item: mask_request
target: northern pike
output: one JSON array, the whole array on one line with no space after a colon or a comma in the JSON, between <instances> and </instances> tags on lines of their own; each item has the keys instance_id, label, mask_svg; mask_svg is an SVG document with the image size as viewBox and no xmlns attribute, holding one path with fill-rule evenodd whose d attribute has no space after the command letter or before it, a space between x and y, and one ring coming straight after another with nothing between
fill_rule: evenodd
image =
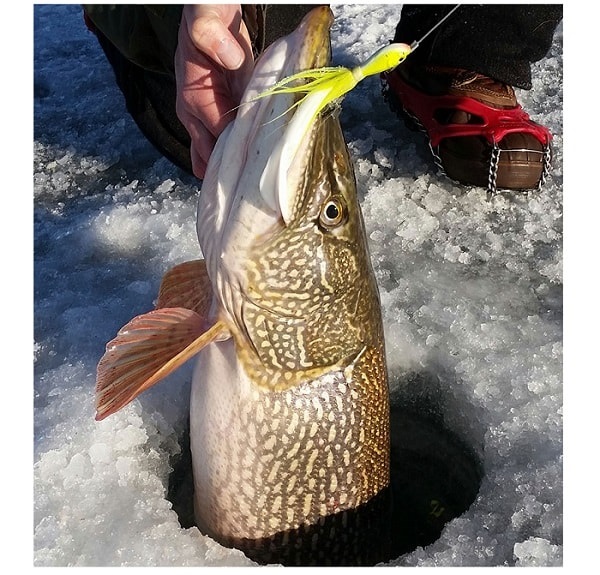
<instances>
[{"instance_id":1,"label":"northern pike","mask_svg":"<svg viewBox=\"0 0 600 575\"><path fill-rule=\"evenodd\" d=\"M381 547L386 539L390 472L389 397L379 294L370 261L351 159L341 129L336 105L309 114L295 93L263 93L286 76L329 63L332 14L326 6L312 10L292 34L273 43L257 62L236 118L218 139L199 195L197 229L203 259L178 265L164 276L155 310L132 319L109 344L97 370L97 420L112 414L191 357L198 354L192 382L190 413L190 440L193 464L195 517L200 530L222 544L242 549L251 558L262 563L307 564L371 564L385 559Z\"/></svg>"}]
</instances>

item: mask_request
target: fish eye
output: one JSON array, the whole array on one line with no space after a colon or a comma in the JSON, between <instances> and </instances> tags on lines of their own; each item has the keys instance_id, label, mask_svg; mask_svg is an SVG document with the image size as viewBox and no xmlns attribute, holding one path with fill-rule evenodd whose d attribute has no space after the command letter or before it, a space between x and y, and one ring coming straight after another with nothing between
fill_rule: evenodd
<instances>
[{"instance_id":1,"label":"fish eye","mask_svg":"<svg viewBox=\"0 0 600 575\"><path fill-rule=\"evenodd\" d=\"M320 223L327 228L337 227L345 221L346 217L346 211L340 199L336 198L331 198L322 207L320 215Z\"/></svg>"}]
</instances>

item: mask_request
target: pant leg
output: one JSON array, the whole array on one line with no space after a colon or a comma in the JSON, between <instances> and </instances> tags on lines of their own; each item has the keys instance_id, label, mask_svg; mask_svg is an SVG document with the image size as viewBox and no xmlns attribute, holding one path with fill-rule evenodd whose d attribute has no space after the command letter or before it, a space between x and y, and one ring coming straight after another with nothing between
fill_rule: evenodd
<instances>
[{"instance_id":1,"label":"pant leg","mask_svg":"<svg viewBox=\"0 0 600 575\"><path fill-rule=\"evenodd\" d=\"M509 5L461 5L441 26L425 39L410 57L415 64L429 64L461 68L477 72L516 87L531 89L531 63L539 60L547 54L551 46L555 29L562 18L562 5ZM402 10L401 18L396 30L394 41L410 43L419 39L437 23L453 7L449 5L405 5Z\"/></svg>"},{"instance_id":2,"label":"pant leg","mask_svg":"<svg viewBox=\"0 0 600 575\"><path fill-rule=\"evenodd\" d=\"M127 110L146 139L161 153L174 164L191 174L192 170L190 152L191 139L187 131L178 118L175 110L176 90L175 78L172 74L156 72L142 67L125 57L101 31L96 29L95 34L114 72L116 82L124 97Z\"/></svg>"}]
</instances>

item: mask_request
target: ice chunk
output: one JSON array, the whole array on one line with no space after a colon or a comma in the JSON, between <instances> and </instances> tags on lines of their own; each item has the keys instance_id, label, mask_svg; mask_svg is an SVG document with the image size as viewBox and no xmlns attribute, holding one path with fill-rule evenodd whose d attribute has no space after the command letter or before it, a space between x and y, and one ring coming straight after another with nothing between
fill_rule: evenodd
<instances>
[{"instance_id":1,"label":"ice chunk","mask_svg":"<svg viewBox=\"0 0 600 575\"><path fill-rule=\"evenodd\" d=\"M551 544L548 540L538 537L531 537L525 541L514 545L514 554L516 558L516 566L536 567L543 566L562 566L562 550L559 546Z\"/></svg>"}]
</instances>

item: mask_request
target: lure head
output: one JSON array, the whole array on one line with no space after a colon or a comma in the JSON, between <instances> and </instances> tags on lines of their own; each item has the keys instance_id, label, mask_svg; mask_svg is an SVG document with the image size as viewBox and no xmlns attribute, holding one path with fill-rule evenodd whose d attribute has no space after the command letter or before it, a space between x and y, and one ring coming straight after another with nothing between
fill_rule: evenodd
<instances>
[{"instance_id":1,"label":"lure head","mask_svg":"<svg viewBox=\"0 0 600 575\"><path fill-rule=\"evenodd\" d=\"M271 46L257 64L236 119L220 137L208 167L199 202L198 233L221 313L234 335L238 355L251 380L263 387L281 390L336 368L343 369L368 346L382 344L382 333L378 294L369 259L352 166L335 109L327 109L312 117L309 98L294 108L298 96L292 93L275 93L256 99L258 95L284 77L305 69L327 65L329 58L329 28L333 19L329 8L319 6L308 15L294 33Z\"/></svg>"}]
</instances>

